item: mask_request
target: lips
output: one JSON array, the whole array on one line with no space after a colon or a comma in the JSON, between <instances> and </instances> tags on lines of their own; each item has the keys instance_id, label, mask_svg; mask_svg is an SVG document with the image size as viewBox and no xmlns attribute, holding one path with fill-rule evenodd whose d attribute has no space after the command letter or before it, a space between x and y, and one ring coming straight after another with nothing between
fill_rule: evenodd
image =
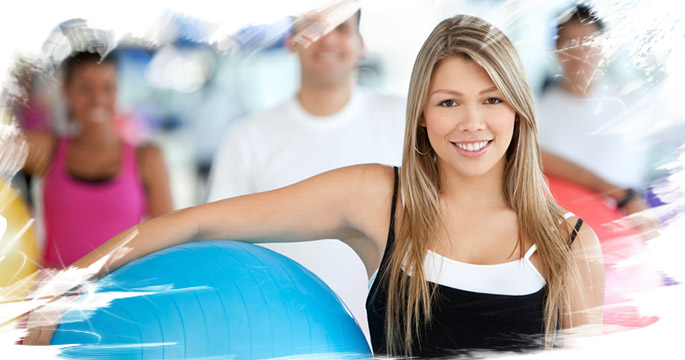
<instances>
[{"instance_id":1,"label":"lips","mask_svg":"<svg viewBox=\"0 0 685 360\"><path fill-rule=\"evenodd\" d=\"M491 145L494 140L477 140L473 141L452 142L452 144L458 152L462 155L466 157L477 157L482 155L487 152Z\"/></svg>"}]
</instances>

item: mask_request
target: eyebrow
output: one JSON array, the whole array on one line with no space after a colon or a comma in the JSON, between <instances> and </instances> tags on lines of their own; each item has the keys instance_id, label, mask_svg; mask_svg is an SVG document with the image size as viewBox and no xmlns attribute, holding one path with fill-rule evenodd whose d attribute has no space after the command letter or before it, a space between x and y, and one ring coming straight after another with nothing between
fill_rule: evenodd
<instances>
[{"instance_id":1,"label":"eyebrow","mask_svg":"<svg viewBox=\"0 0 685 360\"><path fill-rule=\"evenodd\" d=\"M464 94L458 91L450 89L438 89L431 92L431 96L436 93L440 92L449 94L453 94L459 96L463 96ZM481 95L490 92L498 90L496 86L491 87L480 91L478 95Z\"/></svg>"}]
</instances>

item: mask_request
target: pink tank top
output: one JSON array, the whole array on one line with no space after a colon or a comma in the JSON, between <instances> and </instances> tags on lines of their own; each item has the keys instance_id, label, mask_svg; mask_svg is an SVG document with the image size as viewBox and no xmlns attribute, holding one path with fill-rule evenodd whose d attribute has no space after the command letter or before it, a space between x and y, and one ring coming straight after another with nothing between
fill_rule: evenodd
<instances>
[{"instance_id":1,"label":"pink tank top","mask_svg":"<svg viewBox=\"0 0 685 360\"><path fill-rule=\"evenodd\" d=\"M103 182L90 182L78 179L70 175L67 166L67 155L70 143L70 139L61 139L58 144L51 168L45 177L43 190L45 227L46 239L44 257L44 266L58 268L66 267L74 262L120 232L140 223L146 212L146 201L142 180L137 165L135 148L124 142L122 148L122 161L119 172L114 179Z\"/></svg>"}]
</instances>

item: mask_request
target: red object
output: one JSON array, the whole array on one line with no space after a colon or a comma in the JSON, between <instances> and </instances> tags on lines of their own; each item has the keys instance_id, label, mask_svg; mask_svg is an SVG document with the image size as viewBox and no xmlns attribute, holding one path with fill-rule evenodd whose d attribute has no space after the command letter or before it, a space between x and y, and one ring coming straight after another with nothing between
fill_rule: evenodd
<instances>
[{"instance_id":1,"label":"red object","mask_svg":"<svg viewBox=\"0 0 685 360\"><path fill-rule=\"evenodd\" d=\"M548 176L548 184L557 203L580 218L593 229L599 239L603 254L605 270L605 300L604 317L605 333L610 333L629 328L640 328L658 321L658 317L641 315L637 306L631 303L632 294L663 286L663 278L656 266L638 258L646 248L646 241L636 229L620 221L624 215L616 209L603 196L588 189L561 179Z\"/></svg>"}]
</instances>

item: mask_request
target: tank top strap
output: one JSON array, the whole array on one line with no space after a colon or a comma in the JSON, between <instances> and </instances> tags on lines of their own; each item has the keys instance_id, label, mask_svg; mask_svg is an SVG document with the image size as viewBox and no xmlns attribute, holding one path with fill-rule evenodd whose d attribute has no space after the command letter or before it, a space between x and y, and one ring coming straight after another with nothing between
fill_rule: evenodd
<instances>
[{"instance_id":1,"label":"tank top strap","mask_svg":"<svg viewBox=\"0 0 685 360\"><path fill-rule=\"evenodd\" d=\"M391 206L390 221L389 225L388 240L389 242L391 237L390 234L393 234L392 239L394 242L394 230L395 216L397 199L398 187L399 174L398 173L398 167L394 165L394 181L393 194ZM389 244L386 244L386 249L387 249Z\"/></svg>"},{"instance_id":2,"label":"tank top strap","mask_svg":"<svg viewBox=\"0 0 685 360\"><path fill-rule=\"evenodd\" d=\"M537 249L536 244L533 244L525 254L523 258L525 260L529 260L532 255L533 255L536 250Z\"/></svg>"},{"instance_id":3,"label":"tank top strap","mask_svg":"<svg viewBox=\"0 0 685 360\"><path fill-rule=\"evenodd\" d=\"M580 218L579 217L570 236L569 243L568 241L568 246L571 246L577 236L578 232L582 226L583 222L584 221ZM563 219L558 220L560 225L563 221L567 220L572 217L577 216L571 212L567 212L563 215Z\"/></svg>"},{"instance_id":4,"label":"tank top strap","mask_svg":"<svg viewBox=\"0 0 685 360\"><path fill-rule=\"evenodd\" d=\"M583 223L583 220L579 218L570 236L570 240L568 244L570 246L574 241Z\"/></svg>"},{"instance_id":5,"label":"tank top strap","mask_svg":"<svg viewBox=\"0 0 685 360\"><path fill-rule=\"evenodd\" d=\"M571 246L577 236L578 232L582 226L583 220L579 218L578 219L572 231L569 239L568 246ZM529 250L525 254L523 258L524 260L528 260L536 250L537 248L534 243ZM570 218L576 216L572 213L568 212L563 215L563 219L566 220Z\"/></svg>"}]
</instances>

